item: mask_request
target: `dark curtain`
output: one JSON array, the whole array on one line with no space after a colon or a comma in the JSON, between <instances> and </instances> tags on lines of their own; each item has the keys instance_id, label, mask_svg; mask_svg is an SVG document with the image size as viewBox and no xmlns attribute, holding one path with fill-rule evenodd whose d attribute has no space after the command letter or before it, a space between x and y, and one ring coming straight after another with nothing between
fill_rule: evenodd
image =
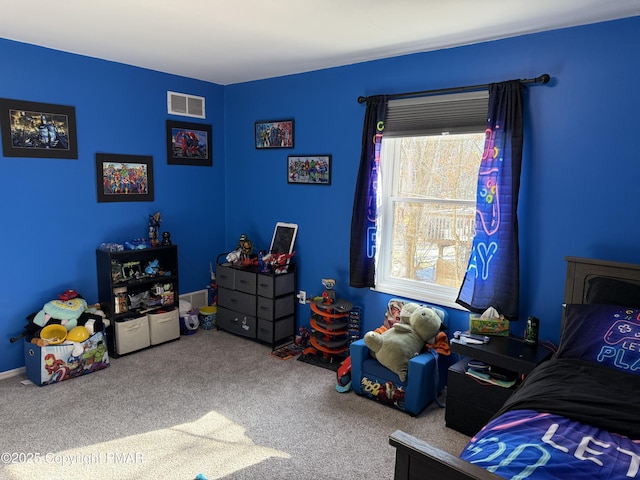
<instances>
[{"instance_id":1,"label":"dark curtain","mask_svg":"<svg viewBox=\"0 0 640 480\"><path fill-rule=\"evenodd\" d=\"M517 210L522 157L523 131L523 83L515 80L490 85L488 119L484 152L478 177L476 220L476 231L468 267L456 302L474 312L482 312L491 306L510 320L517 318L519 303L519 256Z\"/></svg>"},{"instance_id":2,"label":"dark curtain","mask_svg":"<svg viewBox=\"0 0 640 480\"><path fill-rule=\"evenodd\" d=\"M363 129L361 156L355 191L351 227L350 256L350 286L359 288L373 287L375 283L375 260L377 201L376 193L381 144L388 99L386 95L368 97Z\"/></svg>"}]
</instances>

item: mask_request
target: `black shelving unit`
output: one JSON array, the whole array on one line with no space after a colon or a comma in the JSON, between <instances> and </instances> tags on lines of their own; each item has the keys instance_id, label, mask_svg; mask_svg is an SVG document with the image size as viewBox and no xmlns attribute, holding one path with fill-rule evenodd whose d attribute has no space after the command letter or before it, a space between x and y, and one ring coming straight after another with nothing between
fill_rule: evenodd
<instances>
[{"instance_id":1,"label":"black shelving unit","mask_svg":"<svg viewBox=\"0 0 640 480\"><path fill-rule=\"evenodd\" d=\"M107 330L107 340L110 355L116 358L122 354L122 350L119 346L115 329L117 324L121 325L128 321L133 321L147 315L152 316L177 309L179 300L178 265L178 251L176 245L172 245L116 252L96 250L98 285L98 299L111 324ZM163 331L160 336L156 335L155 344L163 342L165 335ZM142 341L143 348L154 345L154 338L151 334L148 346ZM157 268L146 272L150 264L154 264ZM118 299L123 295L125 304L119 304ZM179 333L179 315L176 320ZM171 340L178 339L169 334Z\"/></svg>"}]
</instances>

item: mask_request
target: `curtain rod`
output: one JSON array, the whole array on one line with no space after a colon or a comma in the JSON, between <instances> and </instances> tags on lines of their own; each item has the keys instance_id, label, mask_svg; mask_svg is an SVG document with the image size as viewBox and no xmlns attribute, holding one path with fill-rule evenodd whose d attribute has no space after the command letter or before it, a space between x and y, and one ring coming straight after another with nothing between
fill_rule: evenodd
<instances>
[{"instance_id":1,"label":"curtain rod","mask_svg":"<svg viewBox=\"0 0 640 480\"><path fill-rule=\"evenodd\" d=\"M420 96L424 96L440 94L459 93L487 89L490 84L484 84L471 86L439 89L405 93L387 95L389 99L407 97ZM550 75L545 73L535 78L526 79L520 80L522 84L547 84L550 80ZM360 96L358 99L358 103L365 103L369 97Z\"/></svg>"}]
</instances>

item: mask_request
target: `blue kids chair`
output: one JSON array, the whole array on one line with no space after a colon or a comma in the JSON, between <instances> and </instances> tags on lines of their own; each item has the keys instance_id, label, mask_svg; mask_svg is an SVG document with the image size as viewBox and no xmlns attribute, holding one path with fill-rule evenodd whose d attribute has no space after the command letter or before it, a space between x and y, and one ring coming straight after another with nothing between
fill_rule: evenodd
<instances>
[{"instance_id":1,"label":"blue kids chair","mask_svg":"<svg viewBox=\"0 0 640 480\"><path fill-rule=\"evenodd\" d=\"M417 416L430 403L435 400L446 384L446 380L449 363L449 357L440 355L433 349L427 351L426 346L423 352L409 360L408 371L406 379L403 383L398 375L379 363L372 355L362 338L350 344L352 390L359 395L367 397L406 412L413 416ZM423 305L433 309L441 318L443 325L447 325L448 313L440 307L429 305ZM398 299L392 299L390 303L398 304Z\"/></svg>"}]
</instances>

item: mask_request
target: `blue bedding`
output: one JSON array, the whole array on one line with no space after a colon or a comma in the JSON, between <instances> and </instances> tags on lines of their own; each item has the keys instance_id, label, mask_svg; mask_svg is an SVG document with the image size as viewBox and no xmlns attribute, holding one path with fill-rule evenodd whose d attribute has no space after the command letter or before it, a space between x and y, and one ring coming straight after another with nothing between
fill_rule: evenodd
<instances>
[{"instance_id":1,"label":"blue bedding","mask_svg":"<svg viewBox=\"0 0 640 480\"><path fill-rule=\"evenodd\" d=\"M482 431L472 439L460 457L506 479L611 479L640 478L638 472L640 460L640 441L634 441L625 436L613 433L557 415L528 410L514 410L497 417L484 427Z\"/></svg>"},{"instance_id":2,"label":"blue bedding","mask_svg":"<svg viewBox=\"0 0 640 480\"><path fill-rule=\"evenodd\" d=\"M467 444L460 457L506 479L558 479L640 479L640 377L575 359L555 358L536 368L491 421Z\"/></svg>"}]
</instances>

